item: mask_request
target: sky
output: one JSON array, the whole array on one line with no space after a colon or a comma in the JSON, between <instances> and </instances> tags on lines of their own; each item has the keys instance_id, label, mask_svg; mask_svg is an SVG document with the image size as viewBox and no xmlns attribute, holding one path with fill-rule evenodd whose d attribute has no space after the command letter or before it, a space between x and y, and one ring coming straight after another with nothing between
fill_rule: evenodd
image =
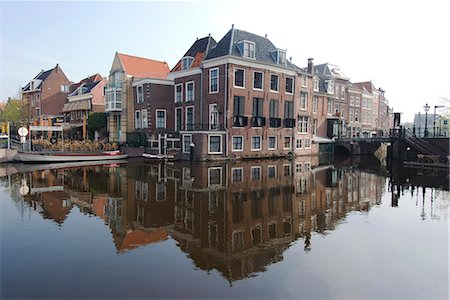
<instances>
[{"instance_id":1,"label":"sky","mask_svg":"<svg viewBox=\"0 0 450 300\"><path fill-rule=\"evenodd\" d=\"M279 48L287 49L287 54L297 66L306 67L308 57L314 58L315 65L328 62L339 66L352 82L371 80L376 87L381 87L394 111L403 113L402 121L412 121L415 112L422 112L425 102L432 106L441 104L443 98L450 99L450 1L442 0L414 1L372 0L360 1L299 0L295 1L187 1L93 2L89 1L73 2L58 1L44 2L17 2L0 0L1 20L1 30L0 101L16 96L19 90L42 69L51 69L58 63L70 81L76 82L89 75L97 73L107 77L116 51L124 53L168 62L169 66L173 67L195 40L211 34L218 42L234 23L236 28L267 37Z\"/></svg>"}]
</instances>

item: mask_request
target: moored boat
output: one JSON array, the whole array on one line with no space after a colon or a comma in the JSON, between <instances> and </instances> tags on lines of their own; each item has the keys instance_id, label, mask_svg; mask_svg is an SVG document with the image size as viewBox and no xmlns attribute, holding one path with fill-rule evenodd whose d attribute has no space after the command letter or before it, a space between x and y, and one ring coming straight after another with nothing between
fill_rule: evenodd
<instances>
[{"instance_id":1,"label":"moored boat","mask_svg":"<svg viewBox=\"0 0 450 300\"><path fill-rule=\"evenodd\" d=\"M88 152L84 153L68 152L53 153L49 152L19 152L18 155L21 161L25 163L45 163L68 162L91 161L118 160L127 158L128 154L123 154L119 151L107 151L103 152Z\"/></svg>"},{"instance_id":2,"label":"moored boat","mask_svg":"<svg viewBox=\"0 0 450 300\"><path fill-rule=\"evenodd\" d=\"M174 160L175 158L175 156L174 155L170 155L154 154L145 153L141 155L143 156L143 157L148 159L163 160Z\"/></svg>"}]
</instances>

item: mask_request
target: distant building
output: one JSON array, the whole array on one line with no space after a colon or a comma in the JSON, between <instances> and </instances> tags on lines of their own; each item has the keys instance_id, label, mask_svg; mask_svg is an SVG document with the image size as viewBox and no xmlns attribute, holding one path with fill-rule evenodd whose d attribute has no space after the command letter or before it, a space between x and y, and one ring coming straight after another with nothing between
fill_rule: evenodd
<instances>
[{"instance_id":1,"label":"distant building","mask_svg":"<svg viewBox=\"0 0 450 300\"><path fill-rule=\"evenodd\" d=\"M22 99L28 103L30 111L30 115L34 118L32 122L36 125L50 125L57 120L56 118L60 117L62 122L63 112L63 107L66 101L71 83L57 63L54 68L46 71L43 70L21 89Z\"/></svg>"},{"instance_id":2,"label":"distant building","mask_svg":"<svg viewBox=\"0 0 450 300\"><path fill-rule=\"evenodd\" d=\"M437 120L439 120L439 115L429 114L421 113L416 113L414 119L413 125L415 128L415 133L417 136L421 136L421 137L425 135L425 127L428 131L428 135L431 136L433 135L433 122L435 119L435 115ZM441 126L441 132L442 134L442 128L444 128L447 126ZM437 127L439 130L439 125L440 124L436 123Z\"/></svg>"}]
</instances>

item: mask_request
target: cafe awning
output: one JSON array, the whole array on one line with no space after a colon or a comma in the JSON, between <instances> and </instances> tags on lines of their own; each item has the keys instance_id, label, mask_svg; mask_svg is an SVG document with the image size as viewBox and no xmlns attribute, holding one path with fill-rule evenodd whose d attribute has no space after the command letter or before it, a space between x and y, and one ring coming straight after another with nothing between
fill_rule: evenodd
<instances>
[{"instance_id":1,"label":"cafe awning","mask_svg":"<svg viewBox=\"0 0 450 300\"><path fill-rule=\"evenodd\" d=\"M83 99L85 100L81 100L69 102L65 104L64 103L63 112L67 112L83 110L89 110L91 109L90 100L88 99Z\"/></svg>"}]
</instances>

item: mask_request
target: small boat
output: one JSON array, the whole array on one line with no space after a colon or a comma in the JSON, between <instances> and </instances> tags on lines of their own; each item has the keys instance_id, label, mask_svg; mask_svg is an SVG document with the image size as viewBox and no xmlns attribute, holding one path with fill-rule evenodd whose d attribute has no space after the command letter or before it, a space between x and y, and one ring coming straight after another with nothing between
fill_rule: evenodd
<instances>
[{"instance_id":1,"label":"small boat","mask_svg":"<svg viewBox=\"0 0 450 300\"><path fill-rule=\"evenodd\" d=\"M93 153L85 152L86 153L66 152L55 153L47 152L18 152L18 155L21 161L25 163L46 163L69 162L92 161L118 160L127 158L129 154L123 154L119 151L107 151L103 152L91 152Z\"/></svg>"},{"instance_id":2,"label":"small boat","mask_svg":"<svg viewBox=\"0 0 450 300\"><path fill-rule=\"evenodd\" d=\"M145 153L144 152L143 157L148 159L165 160L174 160L176 156L172 155L155 154L151 154Z\"/></svg>"}]
</instances>

